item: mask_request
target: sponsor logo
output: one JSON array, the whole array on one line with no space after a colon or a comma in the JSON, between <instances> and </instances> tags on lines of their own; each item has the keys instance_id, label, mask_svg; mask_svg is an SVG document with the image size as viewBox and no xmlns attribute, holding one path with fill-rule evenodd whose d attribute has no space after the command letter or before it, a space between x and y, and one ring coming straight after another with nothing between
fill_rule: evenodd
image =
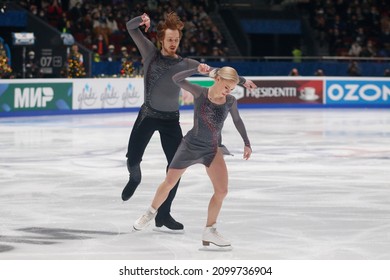
<instances>
[{"instance_id":1,"label":"sponsor logo","mask_svg":"<svg viewBox=\"0 0 390 280\"><path fill-rule=\"evenodd\" d=\"M90 84L85 84L85 85L83 88L81 93L79 94L77 99L79 103L79 108L80 110L83 106L89 107L93 106L97 99L97 95L89 85Z\"/></svg>"},{"instance_id":2,"label":"sponsor logo","mask_svg":"<svg viewBox=\"0 0 390 280\"><path fill-rule=\"evenodd\" d=\"M137 103L141 96L140 95L135 86L134 86L130 83L129 83L122 95L123 106L125 107L127 103L128 104L133 105L137 104Z\"/></svg>"},{"instance_id":3,"label":"sponsor logo","mask_svg":"<svg viewBox=\"0 0 390 280\"><path fill-rule=\"evenodd\" d=\"M14 88L14 108L45 108L48 102L52 100L54 96L54 92L53 88L49 87L27 87L23 88Z\"/></svg>"},{"instance_id":4,"label":"sponsor logo","mask_svg":"<svg viewBox=\"0 0 390 280\"><path fill-rule=\"evenodd\" d=\"M300 94L299 98L302 100L307 101L313 101L318 99L319 97L316 93L316 89L313 87L304 87L304 88L300 90Z\"/></svg>"},{"instance_id":5,"label":"sponsor logo","mask_svg":"<svg viewBox=\"0 0 390 280\"><path fill-rule=\"evenodd\" d=\"M115 105L117 102L119 98L119 96L117 92L113 86L109 83L108 83L103 92L101 95L100 99L102 102L102 108L104 108L105 104L111 105Z\"/></svg>"},{"instance_id":6,"label":"sponsor logo","mask_svg":"<svg viewBox=\"0 0 390 280\"><path fill-rule=\"evenodd\" d=\"M389 83L384 81L331 81L327 83L326 93L327 99L326 98L327 103L388 103L390 100L390 92Z\"/></svg>"},{"instance_id":7,"label":"sponsor logo","mask_svg":"<svg viewBox=\"0 0 390 280\"><path fill-rule=\"evenodd\" d=\"M248 92L247 95L249 97L259 98L276 97L296 97L297 95L297 88L293 87L259 87Z\"/></svg>"}]
</instances>

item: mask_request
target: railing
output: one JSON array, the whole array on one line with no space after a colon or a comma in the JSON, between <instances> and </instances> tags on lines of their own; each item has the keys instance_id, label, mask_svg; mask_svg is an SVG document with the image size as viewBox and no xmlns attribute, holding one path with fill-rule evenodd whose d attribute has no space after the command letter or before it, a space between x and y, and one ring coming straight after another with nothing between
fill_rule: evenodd
<instances>
[{"instance_id":1,"label":"railing","mask_svg":"<svg viewBox=\"0 0 390 280\"><path fill-rule=\"evenodd\" d=\"M283 1L259 0L221 0L219 1L219 5L220 7L239 8L246 8L250 9L254 8L263 7L268 5L272 3L273 2L277 2L272 4L281 4L279 3Z\"/></svg>"},{"instance_id":2,"label":"railing","mask_svg":"<svg viewBox=\"0 0 390 280\"><path fill-rule=\"evenodd\" d=\"M257 57L252 56L248 57L234 56L223 57L213 56L193 56L192 58L215 67L221 67L227 65L235 68L242 76L287 76L293 68L298 69L300 76L312 76L317 74L317 70L321 70L327 76L344 76L357 75L371 77L384 77L390 68L390 58L374 57L375 58L347 57L315 56L298 58L290 56L283 56L275 57L271 56ZM102 62L102 63L92 63L92 76L97 77L119 75L120 63L116 62L117 64ZM355 64L356 71L353 75L349 69L351 64Z\"/></svg>"},{"instance_id":3,"label":"railing","mask_svg":"<svg viewBox=\"0 0 390 280\"><path fill-rule=\"evenodd\" d=\"M378 62L390 62L390 57L363 57L341 56L304 56L300 57L286 56L260 56L262 57L256 56L228 56L224 57L216 56L190 56L194 59L200 61L217 61L228 62L230 61L235 62L239 61L244 62L253 62L276 61L290 61L295 62L299 60L303 62L306 61L343 61L348 62L353 60L355 61Z\"/></svg>"}]
</instances>

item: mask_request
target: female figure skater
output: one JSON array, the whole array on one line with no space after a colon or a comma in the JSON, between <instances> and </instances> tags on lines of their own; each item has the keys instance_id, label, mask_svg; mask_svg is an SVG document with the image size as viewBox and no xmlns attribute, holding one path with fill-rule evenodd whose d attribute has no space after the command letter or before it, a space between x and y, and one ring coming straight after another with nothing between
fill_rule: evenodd
<instances>
[{"instance_id":1,"label":"female figure skater","mask_svg":"<svg viewBox=\"0 0 390 280\"><path fill-rule=\"evenodd\" d=\"M173 81L182 88L190 92L194 95L194 123L193 127L186 135L183 139L172 161L169 166L165 180L160 184L150 207L140 218L136 220L133 226L135 230L141 230L148 226L153 218L157 215L157 211L179 179L189 166L198 163L205 165L207 173L213 185L214 193L209 203L206 226L203 233L202 240L204 246L209 246L210 243L222 247L230 246L231 244L216 231L216 223L224 199L227 194L228 188L228 177L227 168L223 156L222 149L218 147L218 142L224 122L230 112L234 123L244 142L244 148L243 159L248 160L252 152L250 144L244 124L239 114L237 106L237 100L230 93L239 82L239 77L235 69L228 67L224 67L210 71L210 67L205 64L201 64L196 68L180 72L173 76ZM185 79L198 72L202 74L209 74L210 77L214 78L215 82L210 88L203 87L190 83Z\"/></svg>"}]
</instances>

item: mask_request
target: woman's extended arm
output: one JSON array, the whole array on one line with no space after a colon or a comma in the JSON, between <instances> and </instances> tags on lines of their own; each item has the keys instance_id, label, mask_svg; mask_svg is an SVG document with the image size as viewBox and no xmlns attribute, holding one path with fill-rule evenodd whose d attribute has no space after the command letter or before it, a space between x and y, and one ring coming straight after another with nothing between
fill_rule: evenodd
<instances>
[{"instance_id":1,"label":"woman's extended arm","mask_svg":"<svg viewBox=\"0 0 390 280\"><path fill-rule=\"evenodd\" d=\"M193 68L193 69L182 71L176 74L172 77L173 81L181 88L184 89L189 92L195 97L199 97L200 96L203 89L204 88L198 85L194 84L192 84L185 79L195 74L199 74L198 69L199 68Z\"/></svg>"}]
</instances>

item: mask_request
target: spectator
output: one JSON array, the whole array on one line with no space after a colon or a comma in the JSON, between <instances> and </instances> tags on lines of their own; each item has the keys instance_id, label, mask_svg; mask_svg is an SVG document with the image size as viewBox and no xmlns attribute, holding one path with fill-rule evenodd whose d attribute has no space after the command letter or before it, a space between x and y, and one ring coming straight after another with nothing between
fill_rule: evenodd
<instances>
[{"instance_id":1,"label":"spectator","mask_svg":"<svg viewBox=\"0 0 390 280\"><path fill-rule=\"evenodd\" d=\"M363 47L361 52L360 55L362 57L375 57L376 55L376 51L373 43L372 40L368 40L366 46Z\"/></svg>"},{"instance_id":2,"label":"spectator","mask_svg":"<svg viewBox=\"0 0 390 280\"><path fill-rule=\"evenodd\" d=\"M75 44L73 44L70 52L68 56L66 68L62 73L65 77L70 78L81 78L86 76L86 74L83 61L83 56L79 51L78 46L79 45Z\"/></svg>"},{"instance_id":3,"label":"spectator","mask_svg":"<svg viewBox=\"0 0 390 280\"><path fill-rule=\"evenodd\" d=\"M217 57L222 55L223 53L224 52L217 47L215 45L212 49L212 56L213 56Z\"/></svg>"},{"instance_id":4,"label":"spectator","mask_svg":"<svg viewBox=\"0 0 390 280\"><path fill-rule=\"evenodd\" d=\"M98 34L97 37L97 38L94 42L94 43L97 47L97 53L101 56L102 56L106 55L108 48L106 41L103 36L102 34Z\"/></svg>"},{"instance_id":5,"label":"spectator","mask_svg":"<svg viewBox=\"0 0 390 280\"><path fill-rule=\"evenodd\" d=\"M82 9L81 4L82 3L78 2L70 9L69 13L70 19L74 22L75 22L83 17L83 13Z\"/></svg>"},{"instance_id":6,"label":"spectator","mask_svg":"<svg viewBox=\"0 0 390 280\"><path fill-rule=\"evenodd\" d=\"M114 17L113 13L110 13L107 18L106 23L107 23L107 27L110 31L110 34L118 34L120 32L118 26L118 25L115 18Z\"/></svg>"},{"instance_id":7,"label":"spectator","mask_svg":"<svg viewBox=\"0 0 390 280\"><path fill-rule=\"evenodd\" d=\"M71 29L72 31L72 21L69 20L66 12L63 12L61 17L58 22L58 27L57 25L58 30L59 30L64 33L70 32Z\"/></svg>"},{"instance_id":8,"label":"spectator","mask_svg":"<svg viewBox=\"0 0 390 280\"><path fill-rule=\"evenodd\" d=\"M111 35L111 31L107 26L106 22L105 21L101 21L100 24L96 25L93 30L94 35L97 40L104 40L103 44L105 45L105 52L107 49L108 44L109 46L109 36Z\"/></svg>"},{"instance_id":9,"label":"spectator","mask_svg":"<svg viewBox=\"0 0 390 280\"><path fill-rule=\"evenodd\" d=\"M94 44L92 45L93 57L93 61L96 62L101 62L101 57L99 53L98 52L98 48L96 44Z\"/></svg>"},{"instance_id":10,"label":"spectator","mask_svg":"<svg viewBox=\"0 0 390 280\"><path fill-rule=\"evenodd\" d=\"M79 48L77 44L73 44L71 48L71 55L75 56L80 62L82 64L84 63L83 56L79 51Z\"/></svg>"},{"instance_id":11,"label":"spectator","mask_svg":"<svg viewBox=\"0 0 390 280\"><path fill-rule=\"evenodd\" d=\"M367 37L365 33L365 31L363 27L358 27L356 31L355 30L355 34L354 36L356 41L360 42L363 45L365 45L367 41Z\"/></svg>"},{"instance_id":12,"label":"spectator","mask_svg":"<svg viewBox=\"0 0 390 280\"><path fill-rule=\"evenodd\" d=\"M44 9L41 9L39 12L38 16L41 20L46 21L47 21L47 18L46 13Z\"/></svg>"},{"instance_id":13,"label":"spectator","mask_svg":"<svg viewBox=\"0 0 390 280\"><path fill-rule=\"evenodd\" d=\"M325 75L323 69L320 68L316 70L314 74L316 76L324 76Z\"/></svg>"},{"instance_id":14,"label":"spectator","mask_svg":"<svg viewBox=\"0 0 390 280\"><path fill-rule=\"evenodd\" d=\"M131 59L130 58L127 48L124 46L122 47L121 48L121 61L122 63L127 61Z\"/></svg>"},{"instance_id":15,"label":"spectator","mask_svg":"<svg viewBox=\"0 0 390 280\"><path fill-rule=\"evenodd\" d=\"M361 73L360 68L357 62L355 61L351 61L348 66L347 74L350 76L361 76Z\"/></svg>"},{"instance_id":16,"label":"spectator","mask_svg":"<svg viewBox=\"0 0 390 280\"><path fill-rule=\"evenodd\" d=\"M30 5L29 10L30 8L30 12L35 16L38 16L38 6L33 4L34 5Z\"/></svg>"},{"instance_id":17,"label":"spectator","mask_svg":"<svg viewBox=\"0 0 390 280\"><path fill-rule=\"evenodd\" d=\"M293 57L293 62L300 63L301 61L302 56L302 52L300 48L297 46L295 46L292 51L292 54L294 58Z\"/></svg>"},{"instance_id":18,"label":"spectator","mask_svg":"<svg viewBox=\"0 0 390 280\"><path fill-rule=\"evenodd\" d=\"M290 71L289 76L300 76L299 73L298 69L296 68L294 68Z\"/></svg>"},{"instance_id":19,"label":"spectator","mask_svg":"<svg viewBox=\"0 0 390 280\"><path fill-rule=\"evenodd\" d=\"M314 19L314 27L316 30L316 38L319 42L319 45L322 46L325 44L327 36L326 31L326 20L322 10L318 11Z\"/></svg>"},{"instance_id":20,"label":"spectator","mask_svg":"<svg viewBox=\"0 0 390 280\"><path fill-rule=\"evenodd\" d=\"M108 62L112 62L117 61L117 55L115 53L115 46L111 44L111 45L108 46L108 52L106 58L106 59Z\"/></svg>"},{"instance_id":21,"label":"spectator","mask_svg":"<svg viewBox=\"0 0 390 280\"><path fill-rule=\"evenodd\" d=\"M121 66L120 75L123 77L132 77L136 75L134 65L132 59L129 54L127 48L123 46L121 49Z\"/></svg>"},{"instance_id":22,"label":"spectator","mask_svg":"<svg viewBox=\"0 0 390 280\"><path fill-rule=\"evenodd\" d=\"M41 75L38 63L35 56L35 52L33 51L29 51L28 53L28 57L26 61L26 73L25 78L36 78L41 77Z\"/></svg>"},{"instance_id":23,"label":"spectator","mask_svg":"<svg viewBox=\"0 0 390 280\"><path fill-rule=\"evenodd\" d=\"M58 29L60 19L61 19L63 12L61 5L58 1L59 0L52 0L51 4L48 6L47 10L47 14L46 14L49 24Z\"/></svg>"},{"instance_id":24,"label":"spectator","mask_svg":"<svg viewBox=\"0 0 390 280\"><path fill-rule=\"evenodd\" d=\"M134 75L136 76L141 75L139 76L143 76L143 67L142 58L138 50L135 46L134 46L130 48L130 51L129 55L131 58L134 70Z\"/></svg>"},{"instance_id":25,"label":"spectator","mask_svg":"<svg viewBox=\"0 0 390 280\"><path fill-rule=\"evenodd\" d=\"M349 50L348 53L349 56L358 57L359 57L362 50L362 48L359 42L358 41L354 41Z\"/></svg>"}]
</instances>

